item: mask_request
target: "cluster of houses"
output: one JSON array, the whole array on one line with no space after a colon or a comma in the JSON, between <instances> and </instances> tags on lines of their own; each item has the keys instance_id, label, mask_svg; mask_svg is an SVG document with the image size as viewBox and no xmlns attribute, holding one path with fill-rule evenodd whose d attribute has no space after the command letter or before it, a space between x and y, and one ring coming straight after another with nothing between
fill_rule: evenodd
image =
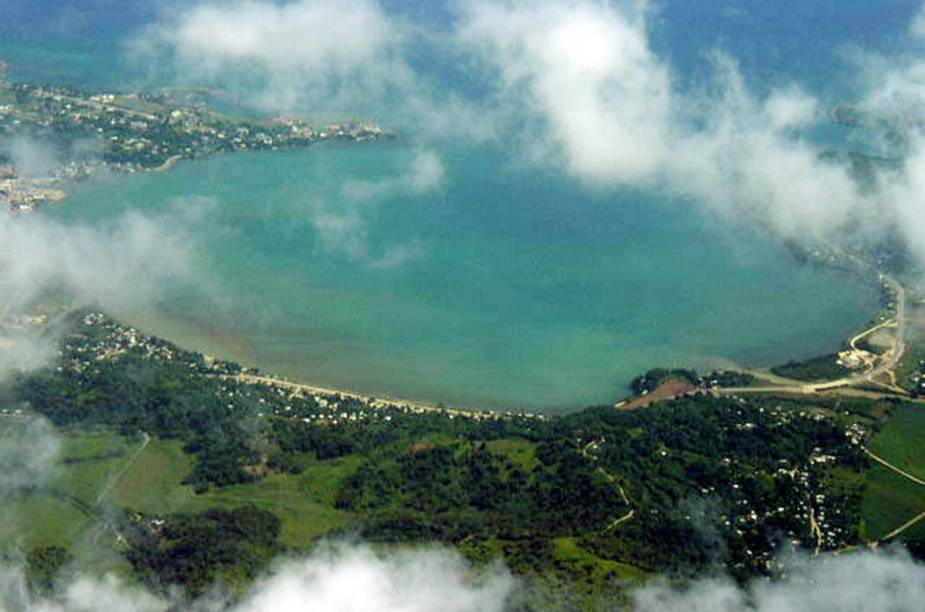
<instances>
[{"instance_id":1,"label":"cluster of houses","mask_svg":"<svg viewBox=\"0 0 925 612\"><path fill-rule=\"evenodd\" d=\"M63 87L38 86L0 82L0 98L10 103L0 105L0 135L25 132L61 142L64 156L70 158L47 177L28 179L16 176L16 169L10 164L0 165L0 203L16 211L30 211L42 203L62 199L66 194L59 188L62 181L84 179L103 165L112 170L126 173L168 169L180 159L194 159L225 152L275 150L308 146L314 143L328 140L358 142L394 138L394 134L371 121L358 120L317 127L303 119L285 118L261 122L231 119L216 113L203 104L181 107L168 106L166 97L147 94L90 94ZM69 145L78 140L98 142L95 153L75 153Z\"/></svg>"},{"instance_id":2,"label":"cluster of houses","mask_svg":"<svg viewBox=\"0 0 925 612\"><path fill-rule=\"evenodd\" d=\"M268 376L258 376L258 370L197 353L185 351L166 341L145 334L136 328L116 322L101 313L87 313L82 318L82 324L93 332L74 334L65 344L61 354L70 357L63 366L78 372L90 371L101 362L116 359L130 351L147 359L179 362L187 366L193 374L213 377L224 381L218 390L233 408L238 403L256 406L258 419L271 416L295 419L302 422L335 425L342 421L357 422L382 419L387 422L400 415L431 413L439 413L450 419L499 420L508 419L541 420L546 417L531 412L466 410L427 406L406 401L377 398L346 392L326 391Z\"/></svg>"}]
</instances>

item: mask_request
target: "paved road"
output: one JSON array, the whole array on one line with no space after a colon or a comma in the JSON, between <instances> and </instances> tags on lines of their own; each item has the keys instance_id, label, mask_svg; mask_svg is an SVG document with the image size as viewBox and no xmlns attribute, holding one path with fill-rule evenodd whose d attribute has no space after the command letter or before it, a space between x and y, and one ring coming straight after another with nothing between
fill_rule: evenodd
<instances>
[{"instance_id":1,"label":"paved road","mask_svg":"<svg viewBox=\"0 0 925 612\"><path fill-rule=\"evenodd\" d=\"M906 345L907 311L907 297L905 288L891 276L883 275L882 280L891 287L896 296L896 316L892 322L881 323L855 336L851 341L852 345L858 339L888 325L895 326L896 330L893 346L882 357L879 364L865 372L829 381L811 383L783 378L764 371L754 371L749 373L772 384L762 386L712 389L713 395L770 394L818 394L832 392L839 394L876 399L908 395L907 391L893 384L883 383L877 380L886 373L892 377L905 351ZM872 384L880 385L891 391L881 393L851 388ZM913 400L920 404L922 400Z\"/></svg>"},{"instance_id":2,"label":"paved road","mask_svg":"<svg viewBox=\"0 0 925 612\"><path fill-rule=\"evenodd\" d=\"M884 275L882 280L890 286L896 296L896 310L895 323L896 331L893 345L883 356L880 363L871 370L865 373L827 382L811 384L806 386L807 390L811 392L819 392L844 386L851 386L876 381L881 375L892 373L898 365L905 351L906 323L906 292L904 287L892 277ZM883 326L879 325L869 330L865 334Z\"/></svg>"}]
</instances>

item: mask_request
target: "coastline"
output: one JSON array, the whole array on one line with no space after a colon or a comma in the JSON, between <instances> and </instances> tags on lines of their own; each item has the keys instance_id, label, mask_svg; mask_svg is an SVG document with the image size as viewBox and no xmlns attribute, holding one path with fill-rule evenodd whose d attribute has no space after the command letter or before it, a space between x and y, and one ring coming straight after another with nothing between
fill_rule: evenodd
<instances>
[{"instance_id":1,"label":"coastline","mask_svg":"<svg viewBox=\"0 0 925 612\"><path fill-rule=\"evenodd\" d=\"M589 406L578 402L568 407L541 409L515 409L481 408L470 405L451 404L425 399L415 399L388 394L378 394L363 392L346 385L328 385L297 376L288 376L276 373L271 366L266 372L261 366L244 366L258 373L238 375L239 382L266 385L298 393L307 393L338 397L342 399L355 399L376 408L402 408L422 412L434 412L470 418L495 418L509 416L544 418L557 414L566 414L584 409ZM621 381L627 392L601 404L620 407L637 397L630 390L631 380ZM730 362L728 366L713 371L732 371L752 373L763 369ZM850 330L839 346L846 345L870 326ZM165 339L184 348L185 341L176 334L170 333ZM871 316L871 321L882 320L887 310L880 306ZM195 349L186 349L213 359L208 353ZM881 286L879 281L867 277L874 285ZM125 323L134 325L130 317ZM225 343L219 338L219 343Z\"/></svg>"},{"instance_id":2,"label":"coastline","mask_svg":"<svg viewBox=\"0 0 925 612\"><path fill-rule=\"evenodd\" d=\"M613 395L600 401L586 401L576 400L565 404L537 408L519 404L480 406L476 403L450 402L388 390L381 392L366 390L353 385L348 376L346 382L321 382L315 377L295 372L298 368L264 362L235 338L227 336L219 330L204 333L202 325L192 320L180 324L150 313L140 317L130 313L122 313L118 317L130 325L138 324L144 329L154 328L153 333L191 351L229 359L260 371L257 382L287 389L326 394L431 412L446 412L450 414L469 415L481 414L550 416L575 412L591 406L602 406L620 404L635 398L630 389L631 378L610 381ZM883 302L873 307L865 321L845 331L829 349L816 353L798 356L795 349L782 359L772 362L748 365L743 361L723 359L723 363L704 367L700 374L723 371L753 372L764 370L791 360L809 359L847 346L852 338L890 315L890 310ZM834 271L853 275L862 283L874 289L882 289L885 285L882 275L872 266L846 254L841 258L831 259L830 254L819 251L812 254L811 263ZM691 362L678 362L673 367L688 367ZM665 363L655 363L651 367L667 367ZM235 350L234 345L242 346L241 350ZM642 368L631 376L644 372Z\"/></svg>"},{"instance_id":3,"label":"coastline","mask_svg":"<svg viewBox=\"0 0 925 612\"><path fill-rule=\"evenodd\" d=\"M107 311L108 315L125 325L138 329L142 333L165 340L188 352L200 354L207 360L217 360L233 362L248 370L255 384L265 384L288 390L357 399L366 403L375 403L425 412L442 412L447 414L478 418L486 415L497 416L523 416L544 418L548 415L571 412L582 409L585 405L578 403L573 406L543 410L528 408L490 407L463 403L449 402L400 394L386 391L380 392L365 391L349 384L343 384L320 382L313 377L284 372L285 367L260 363L244 343L234 337L193 320L176 320L148 311L143 312Z\"/></svg>"},{"instance_id":4,"label":"coastline","mask_svg":"<svg viewBox=\"0 0 925 612\"><path fill-rule=\"evenodd\" d=\"M628 376L588 379L596 387L599 379L603 393L593 393L601 398L589 401L573 396L554 404L531 403L519 399L514 391L508 392L503 387L481 388L479 383L465 387L448 384L415 384L405 373L415 371L414 363L402 362L406 367L393 370L399 377L390 378L387 371L353 365L330 367L324 364L318 350L306 360L299 350L277 350L275 344L268 349L260 342L254 342L246 327L220 325L217 320L192 316L172 317L155 308L144 308L140 311L111 311L117 319L175 343L189 351L212 355L259 369L265 378L284 387L298 386L302 389L369 400L378 399L397 405L402 404L429 411L450 410L462 413L504 413L527 412L548 415L567 414L591 406L612 405L631 396L630 385L632 378L650 368L691 366L704 373L720 370L748 371L756 367L779 365L793 358L800 360L829 352L843 345L869 322L884 312L883 307L864 302L863 317L835 330L835 339L829 347L829 336L825 335L823 350L810 354L800 354L801 345L790 343L791 338L775 336L776 344L787 351L780 359L772 361L732 360L723 359L721 363L700 363L681 359L652 362L636 369ZM872 288L878 286L876 275L852 272L823 258L808 264L833 269L844 274L850 274ZM481 404L479 394L488 396L489 401ZM425 391L435 388L441 393L431 395ZM442 381L437 376L423 380ZM514 397L514 401L504 401L503 397ZM462 390L463 394L453 394L452 390ZM491 402L500 393L501 400ZM452 391L443 393L445 387Z\"/></svg>"},{"instance_id":5,"label":"coastline","mask_svg":"<svg viewBox=\"0 0 925 612\"><path fill-rule=\"evenodd\" d=\"M155 173L161 173L169 171L176 167L183 159L183 155L174 155L167 159L164 163L157 167L148 169L148 172Z\"/></svg>"},{"instance_id":6,"label":"coastline","mask_svg":"<svg viewBox=\"0 0 925 612\"><path fill-rule=\"evenodd\" d=\"M299 368L287 368L277 369L271 366L267 367L269 371L285 371L291 380L280 376L274 376L273 379L287 385L296 384L302 385L306 388L313 388L320 391L337 393L356 397L369 398L378 397L378 394L354 390L352 383L354 379L350 377L350 366L348 363L346 368L342 368L337 372L341 382L347 381L343 384L324 385L314 383L315 378L311 376L305 376L293 375L292 371ZM589 402L585 399L572 402L567 399L553 407L541 409L550 413L577 410L587 405L610 403L615 397L622 395L620 391L630 382L628 377L622 381L620 378L603 380L601 386L609 389L612 395L600 401ZM402 393L390 393L387 397L391 397L390 401L401 402L412 404L428 409L436 409L444 404L435 402L435 400L416 400L391 398L392 395L402 396ZM173 155L165 160L160 166L145 170L155 173L167 172L176 166L184 157L179 155ZM481 409L471 408L470 406L479 404L475 401L468 406L462 406L457 408L466 411L472 410L489 411L490 408ZM406 385L407 381L399 381L399 386L414 388L414 385ZM303 360L293 360L292 364L309 363ZM256 359L241 359L245 362L261 361ZM384 377L379 377L383 382L390 382ZM387 389L395 388L388 385L381 385ZM781 342L780 345L787 347L787 342ZM292 380L299 381L305 380L306 382L293 383ZM126 321L135 321L134 317L126 319ZM165 338L177 337L169 334ZM457 393L457 397L467 397ZM473 386L469 388L477 389L478 385ZM341 142L336 140L323 142ZM533 405L542 405L537 401ZM432 380L440 380L437 376ZM759 346L769 346L767 343ZM653 366L660 365L654 362ZM426 397L427 394L418 394ZM585 386L590 389L590 384ZM748 363L747 359L742 361ZM704 366L694 363L700 367ZM840 332L836 330L836 335ZM621 357L617 355L617 360ZM360 370L360 374L365 373ZM438 397L444 395L441 393ZM517 405L512 402L511 405ZM840 339L844 340L844 336Z\"/></svg>"},{"instance_id":7,"label":"coastline","mask_svg":"<svg viewBox=\"0 0 925 612\"><path fill-rule=\"evenodd\" d=\"M289 380L280 376L262 373L256 374L223 375L220 378L251 384L265 385L298 393L302 392L357 400L374 408L391 408L408 409L419 412L432 412L475 419L486 418L495 418L503 416L514 416L532 418L546 418L543 414L533 411L506 411L437 404L421 401L396 398L378 395L366 395L353 391L315 385L308 383Z\"/></svg>"}]
</instances>

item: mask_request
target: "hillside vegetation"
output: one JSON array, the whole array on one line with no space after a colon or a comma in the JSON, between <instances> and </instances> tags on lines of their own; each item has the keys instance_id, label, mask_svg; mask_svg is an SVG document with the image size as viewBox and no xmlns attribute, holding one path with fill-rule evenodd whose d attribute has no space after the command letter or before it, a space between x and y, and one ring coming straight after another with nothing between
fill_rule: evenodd
<instances>
[{"instance_id":1,"label":"hillside vegetation","mask_svg":"<svg viewBox=\"0 0 925 612\"><path fill-rule=\"evenodd\" d=\"M701 393L630 412L600 406L555 419L516 414L431 412L398 403L320 393L298 393L268 384L246 384L240 365L209 360L95 314L79 314L56 365L17 380L6 391L5 427L41 415L56 425L64 443L49 481L20 489L9 505L15 518L1 534L8 551L15 541L48 561L83 550L88 536L96 548L95 567L127 572L159 591L179 587L193 598L218 580L233 594L260 573L277 553L308 551L321 538L359 538L389 547L439 541L455 547L476 564L501 559L518 575L572 586L587 597L620 589L651 574L691 577L723 569L739 579L773 574L777 552L790 545L813 551L836 551L884 536L925 508L925 493L864 454L865 445L916 474L925 471L915 432L925 424L916 406L856 399L715 398ZM903 535L915 544L916 528Z\"/></svg>"}]
</instances>

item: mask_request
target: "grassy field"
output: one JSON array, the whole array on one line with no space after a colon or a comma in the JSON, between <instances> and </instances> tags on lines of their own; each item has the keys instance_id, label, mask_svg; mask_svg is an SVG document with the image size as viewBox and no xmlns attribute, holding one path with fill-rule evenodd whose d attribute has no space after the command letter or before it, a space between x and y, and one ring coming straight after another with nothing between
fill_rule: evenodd
<instances>
[{"instance_id":1,"label":"grassy field","mask_svg":"<svg viewBox=\"0 0 925 612\"><path fill-rule=\"evenodd\" d=\"M925 488L876 463L867 473L867 485L862 502L862 537L871 540L878 539L882 537L925 510ZM907 537L915 532L911 531L903 535Z\"/></svg>"},{"instance_id":2,"label":"grassy field","mask_svg":"<svg viewBox=\"0 0 925 612\"><path fill-rule=\"evenodd\" d=\"M899 468L925 481L925 415L925 406L914 404L906 404L898 410L879 434L868 444L871 450Z\"/></svg>"},{"instance_id":3,"label":"grassy field","mask_svg":"<svg viewBox=\"0 0 925 612\"><path fill-rule=\"evenodd\" d=\"M536 457L536 445L528 441L520 439L500 439L487 442L486 447L490 452L505 456L513 463L528 472L538 465L538 461Z\"/></svg>"},{"instance_id":4,"label":"grassy field","mask_svg":"<svg viewBox=\"0 0 925 612\"><path fill-rule=\"evenodd\" d=\"M250 504L272 511L283 520L283 540L295 548L311 545L322 534L344 526L354 518L352 514L335 508L336 495L343 480L355 471L363 460L359 457L349 456L327 461L317 461L306 455L300 474L271 474L257 482L214 489L199 495L182 482L192 468L192 458L184 452L180 441L123 437L107 433L72 432L61 436L61 448L51 479L43 489L22 494L4 505L0 531L0 548L7 549L14 546L58 545L70 548L81 538L98 529L99 517L108 508L125 508L149 514L196 512L211 508L232 508ZM506 456L525 469L532 469L536 462L534 444L519 440L498 440L487 443L492 451ZM107 531L97 538L100 545L112 540Z\"/></svg>"},{"instance_id":5,"label":"grassy field","mask_svg":"<svg viewBox=\"0 0 925 612\"><path fill-rule=\"evenodd\" d=\"M837 379L850 373L852 371L838 364L836 354L831 354L818 357L801 362L791 362L770 368L773 374L786 378L803 381L821 381Z\"/></svg>"},{"instance_id":6,"label":"grassy field","mask_svg":"<svg viewBox=\"0 0 925 612\"><path fill-rule=\"evenodd\" d=\"M877 539L897 528L910 519L925 511L925 487L879 464L874 464L866 476L866 488L862 504L863 527L862 535L869 539ZM925 480L925 448L921 442L925 437L925 408L915 404L907 404L898 408L879 434L869 444L870 450L905 472ZM900 535L904 539L925 536L924 525L918 525Z\"/></svg>"},{"instance_id":7,"label":"grassy field","mask_svg":"<svg viewBox=\"0 0 925 612\"><path fill-rule=\"evenodd\" d=\"M344 525L352 518L351 514L334 508L335 497L342 481L357 469L361 461L356 456L321 462L306 459L302 474L271 474L257 482L214 489L199 495L193 493L192 487L181 483L191 468L191 458L182 451L182 444L176 441L153 440L125 473L115 488L113 498L119 505L147 513L162 514L201 511L210 508L231 508L249 504L272 511L283 521L283 539L293 547L307 546L316 540L321 534Z\"/></svg>"},{"instance_id":8,"label":"grassy field","mask_svg":"<svg viewBox=\"0 0 925 612\"><path fill-rule=\"evenodd\" d=\"M113 489L111 499L117 505L146 513L165 513L178 512L190 509L197 505L192 487L181 484L183 478L189 474L192 467L192 459L182 451L182 442L174 440L164 440L152 439L145 449L122 475Z\"/></svg>"},{"instance_id":9,"label":"grassy field","mask_svg":"<svg viewBox=\"0 0 925 612\"><path fill-rule=\"evenodd\" d=\"M36 546L49 546L56 545L68 547L79 540L80 535L90 529L95 522L95 517L89 516L71 504L68 500L35 493L4 500L4 508L0 522L0 550L9 551L16 549L26 549Z\"/></svg>"},{"instance_id":10,"label":"grassy field","mask_svg":"<svg viewBox=\"0 0 925 612\"><path fill-rule=\"evenodd\" d=\"M36 489L18 492L2 502L3 519L0 523L0 548L27 547L38 545L59 545L67 547L86 535L98 522L99 508L98 498L110 480L123 467L136 443L119 436L96 433L75 433L61 437L61 448L56 462L50 466L50 478Z\"/></svg>"},{"instance_id":11,"label":"grassy field","mask_svg":"<svg viewBox=\"0 0 925 612\"><path fill-rule=\"evenodd\" d=\"M282 538L288 545L296 548L308 546L324 533L346 525L353 518L353 514L334 508L334 501L341 482L358 468L362 460L357 457L348 456L333 460L311 463L300 475L270 475L255 483L225 487L196 497L196 503L202 507L232 507L249 504L272 511L284 522Z\"/></svg>"},{"instance_id":12,"label":"grassy field","mask_svg":"<svg viewBox=\"0 0 925 612\"><path fill-rule=\"evenodd\" d=\"M39 545L59 545L74 549L92 539L103 566L118 563L113 534L100 527L107 508L128 508L150 514L196 512L211 508L233 508L249 504L272 511L283 521L283 541L295 549L311 546L322 534L348 525L356 516L335 507L336 496L342 482L357 470L363 459L354 455L321 462L305 455L300 474L270 474L257 482L214 489L199 495L182 482L192 469L192 458L183 452L182 443L172 440L129 438L108 433L72 432L61 435L61 450L51 478L41 489L19 493L0 507L0 550L25 549ZM877 540L925 510L925 488L875 463L865 476L866 486L862 503L862 537ZM915 404L900 408L869 447L895 465L925 479L925 451L919 442L925 432L925 411ZM642 580L646 575L636 568L598 557L580 547L575 538L558 538L553 552L561 567L590 585L603 585L615 577L626 580ZM537 463L535 444L522 440L504 439L487 442L487 447L529 470ZM925 537L925 522L904 533L902 538ZM857 483L854 473L833 474L849 488Z\"/></svg>"},{"instance_id":13,"label":"grassy field","mask_svg":"<svg viewBox=\"0 0 925 612\"><path fill-rule=\"evenodd\" d=\"M115 540L101 526L100 518L109 507L127 508L150 514L196 512L211 508L232 508L250 504L273 511L283 520L283 540L293 547L308 546L324 533L347 524L353 515L336 509L334 503L341 481L355 471L362 460L356 456L321 462L306 458L302 474L270 475L258 482L216 489L197 496L182 480L191 471L192 459L182 451L182 443L172 440L128 438L107 433L71 433L62 436L61 451L50 479L42 489L20 493L0 506L0 550L24 549L40 545L56 545L72 548L84 538L93 537L103 550Z\"/></svg>"},{"instance_id":14,"label":"grassy field","mask_svg":"<svg viewBox=\"0 0 925 612\"><path fill-rule=\"evenodd\" d=\"M562 537L554 539L555 551L555 556L557 560L573 567L586 575L589 582L604 583L609 577L617 576L621 579L632 582L641 582L648 576L645 572L633 566L601 558L581 548L575 538L569 537Z\"/></svg>"},{"instance_id":15,"label":"grassy field","mask_svg":"<svg viewBox=\"0 0 925 612\"><path fill-rule=\"evenodd\" d=\"M66 435L62 439L62 448L57 468L58 472L52 486L75 496L89 504L96 505L100 502L100 496L110 480L115 478L130 459L135 449L140 447L141 440L131 441L123 437L109 434Z\"/></svg>"}]
</instances>

